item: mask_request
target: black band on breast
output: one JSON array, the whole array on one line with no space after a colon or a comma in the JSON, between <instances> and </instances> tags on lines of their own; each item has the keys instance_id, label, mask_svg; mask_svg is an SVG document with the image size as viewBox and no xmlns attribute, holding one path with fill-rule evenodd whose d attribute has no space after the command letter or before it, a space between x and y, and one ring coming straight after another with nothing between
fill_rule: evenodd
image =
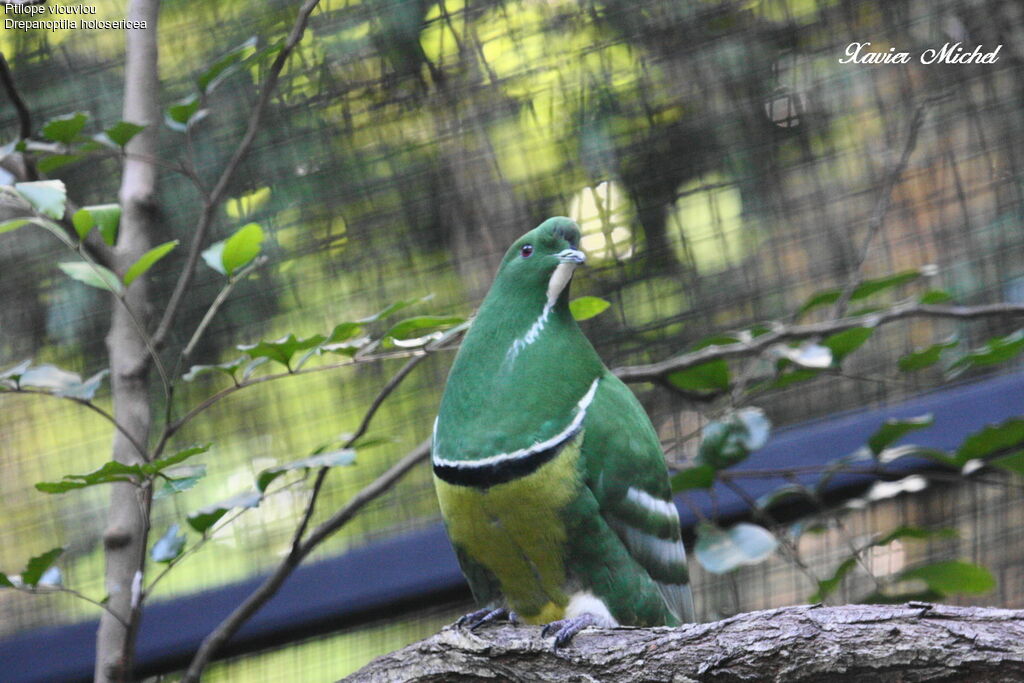
<instances>
[{"instance_id":1,"label":"black band on breast","mask_svg":"<svg viewBox=\"0 0 1024 683\"><path fill-rule=\"evenodd\" d=\"M464 466L433 463L434 474L443 481L455 485L485 488L509 482L532 473L551 460L569 443L574 440L581 430L577 429L568 435L564 440L550 448L513 459L482 466L474 464L473 460L467 460Z\"/></svg>"}]
</instances>

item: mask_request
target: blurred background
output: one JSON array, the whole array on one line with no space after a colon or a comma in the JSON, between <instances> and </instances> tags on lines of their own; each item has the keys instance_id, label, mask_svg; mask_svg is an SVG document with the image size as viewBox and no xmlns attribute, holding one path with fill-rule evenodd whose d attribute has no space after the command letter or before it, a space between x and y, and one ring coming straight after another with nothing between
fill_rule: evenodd
<instances>
[{"instance_id":1,"label":"blurred background","mask_svg":"<svg viewBox=\"0 0 1024 683\"><path fill-rule=\"evenodd\" d=\"M219 240L251 220L264 226L271 263L237 288L192 359L203 364L232 360L240 343L327 331L337 323L367 316L396 300L434 296L409 311L467 317L480 302L506 245L549 215L570 215L581 223L589 263L577 276L573 293L604 297L613 305L583 326L609 367L663 360L711 335L769 320L788 321L812 293L846 284L858 268L867 279L934 264L931 277L891 293L891 298L941 288L963 304L1024 301L1024 5L1010 0L518 0L322 0L278 87L252 151L243 162L212 235ZM30 557L61 544L69 548L61 562L66 584L97 599L103 596L101 543L107 493L101 487L47 497L33 483L93 468L109 459L109 425L70 402L0 394L0 569L14 573ZM196 488L156 502L153 529L159 534L187 513L245 490L259 469L307 455L318 445L354 430L372 398L403 361L394 360L259 385L224 400L176 436L178 446L214 440L206 477ZM54 266L64 250L45 232L22 230L0 236L0 369L30 358L90 375L107 366L104 342L112 303L105 294L64 277ZM897 373L896 359L956 331L968 344L1012 331L1011 321L988 319L970 324L922 319L883 328L839 371L755 399L778 427L902 400L940 385L942 372ZM5 31L0 46L37 124L72 111L90 112L92 133L120 119L124 36L116 31ZM909 520L960 525L961 536L935 550L985 561L1001 581L996 591L974 602L1024 607L1024 579L1011 569L1024 553L1020 488L966 485L846 512L846 536ZM431 634L470 607L467 595L315 635L280 633L273 648L224 661L209 670L208 680L333 680L381 654ZM221 54L255 36L259 47L285 36L297 8L291 2L165 0L158 29L164 107L192 91L195 77ZM293 485L248 511L162 581L156 599L169 601L266 573L285 553L309 489ZM314 521L322 520L428 435L452 354L441 353L425 361L386 403L370 434L388 439L329 475ZM212 183L243 133L260 74L254 66L219 85L187 148L182 132L165 127L159 139L167 160L191 153L203 181ZM320 548L313 562L437 524L438 516L429 470L421 465ZM698 609L704 618L806 600L816 587L784 560L776 559L720 577L695 570ZM634 385L674 459L685 458L701 425L730 406L729 396L705 402L654 385ZM0 639L38 627L97 618L97 608L66 596L34 597L3 590L0 594ZM869 42L875 50L919 52L952 43L1002 50L995 64L840 64L850 42ZM120 175L118 159L90 157L52 170L79 205L115 202ZM160 177L158 242L188 238L201 207L190 181L167 170ZM220 287L220 275L202 266L168 347L183 346ZM150 271L155 301L166 300L186 251L181 248ZM842 533L808 540L807 554L826 568L845 547ZM209 374L183 386L175 401L193 404L226 384ZM18 137L17 114L6 100L0 109L2 142ZM865 251L880 194L891 187L891 208ZM95 0L98 19L121 19L124 2ZM892 177L917 117L921 120L906 170ZM903 563L908 549L888 547L877 563Z\"/></svg>"}]
</instances>

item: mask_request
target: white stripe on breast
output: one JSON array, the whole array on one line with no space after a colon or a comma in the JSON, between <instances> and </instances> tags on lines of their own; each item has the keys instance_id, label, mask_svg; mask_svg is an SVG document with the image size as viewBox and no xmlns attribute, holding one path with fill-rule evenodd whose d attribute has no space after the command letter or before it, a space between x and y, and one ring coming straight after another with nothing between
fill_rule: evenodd
<instances>
[{"instance_id":1,"label":"white stripe on breast","mask_svg":"<svg viewBox=\"0 0 1024 683\"><path fill-rule=\"evenodd\" d=\"M554 436L542 442L536 443L526 448L507 453L498 454L475 460L451 460L439 457L435 452L432 458L433 463L438 466L465 469L480 468L515 460L522 459L557 446L566 440L580 428L586 416L586 412L594 397L600 378L594 380L586 393L577 404L575 417L566 428Z\"/></svg>"}]
</instances>

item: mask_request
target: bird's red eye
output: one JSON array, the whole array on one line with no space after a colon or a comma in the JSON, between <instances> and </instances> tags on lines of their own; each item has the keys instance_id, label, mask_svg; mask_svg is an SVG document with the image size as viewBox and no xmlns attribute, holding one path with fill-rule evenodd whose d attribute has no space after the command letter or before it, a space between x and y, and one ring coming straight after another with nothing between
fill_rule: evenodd
<instances>
[{"instance_id":1,"label":"bird's red eye","mask_svg":"<svg viewBox=\"0 0 1024 683\"><path fill-rule=\"evenodd\" d=\"M522 246L520 252L522 257L525 258L529 257L533 252L533 245L527 244Z\"/></svg>"}]
</instances>

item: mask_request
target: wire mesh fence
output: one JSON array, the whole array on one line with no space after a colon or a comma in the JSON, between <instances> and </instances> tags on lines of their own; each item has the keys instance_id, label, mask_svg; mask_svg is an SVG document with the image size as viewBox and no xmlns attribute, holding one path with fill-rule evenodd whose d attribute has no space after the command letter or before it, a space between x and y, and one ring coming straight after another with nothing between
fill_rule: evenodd
<instances>
[{"instance_id":1,"label":"wire mesh fence","mask_svg":"<svg viewBox=\"0 0 1024 683\"><path fill-rule=\"evenodd\" d=\"M326 1L292 62L214 228L218 240L248 220L265 226L272 264L238 287L192 358L211 364L238 356L237 344L324 331L400 300L434 295L415 312L468 314L481 299L506 244L549 215L568 214L580 221L590 267L577 276L574 293L600 295L613 306L584 327L609 366L662 360L711 336L770 320L789 321L813 293L916 268L927 275L872 302L882 305L937 289L968 305L1024 299L1024 80L1024 8L1007 0L756 0L752 2ZM106 493L98 489L44 497L32 484L96 466L108 459L110 436L103 421L52 399L4 395L0 397L0 569L64 544L65 583L100 600ZM189 512L247 489L258 469L302 456L356 425L377 391L400 365L391 362L296 377L239 392L181 431L176 443L216 441L204 483L155 506L154 529L161 532ZM103 341L111 306L103 294L66 279L53 266L66 256L46 235L22 231L0 237L0 359L4 368L29 356L89 374L107 365ZM758 403L778 425L901 399L940 383L940 371L895 375L897 358L952 332L971 342L1013 329L1004 320L972 324L919 319L881 330L837 372L774 393ZM8 31L0 40L36 122L78 109L107 124L120 118L121 37L112 32ZM288 4L167 2L160 21L164 100L168 105L187 93L195 74L227 48L257 34L261 46L282 35L295 9ZM296 480L244 514L163 581L156 597L164 600L265 572L286 552L309 487ZM393 623L304 643L289 651L225 663L211 680L271 680L295 671L292 681L335 678L378 652L433 631L454 612L442 610L394 617ZM384 407L371 432L387 439L329 477L314 521L320 521L428 435L450 357L425 361ZM943 505L942 516L963 529L960 544L995 564L1018 556L1011 505L974 486L874 508L847 524L866 534L882 516L921 514ZM171 165L188 158L207 188L242 133L259 74L243 71L226 80L208 101L209 115L188 134L164 130L161 152ZM318 550L320 558L437 521L430 472L421 467ZM697 572L698 597L705 616L801 600L800 578L774 562L721 579ZM673 459L686 456L703 421L729 407L729 396L706 403L646 384L637 388ZM64 595L42 598L0 591L0 635L95 616L95 608ZM82 159L55 171L80 205L108 202L117 195L118 159ZM188 240L201 204L187 176L162 173L159 206L165 238ZM216 272L200 271L167 353L180 350L220 286ZM920 63L920 54L950 44L1001 51L993 64ZM909 64L842 63L851 44L868 42L875 52L909 52ZM183 257L174 254L151 272L156 303L165 300ZM205 376L179 389L173 408L179 411L223 386ZM999 604L1021 604L1009 565L1001 570ZM10 140L19 128L15 110L1 109L0 130ZM332 648L347 653L335 670L311 668ZM101 13L116 17L119 3L97 1ZM835 309L823 306L800 320L822 319ZM830 557L832 538L813 552Z\"/></svg>"}]
</instances>

